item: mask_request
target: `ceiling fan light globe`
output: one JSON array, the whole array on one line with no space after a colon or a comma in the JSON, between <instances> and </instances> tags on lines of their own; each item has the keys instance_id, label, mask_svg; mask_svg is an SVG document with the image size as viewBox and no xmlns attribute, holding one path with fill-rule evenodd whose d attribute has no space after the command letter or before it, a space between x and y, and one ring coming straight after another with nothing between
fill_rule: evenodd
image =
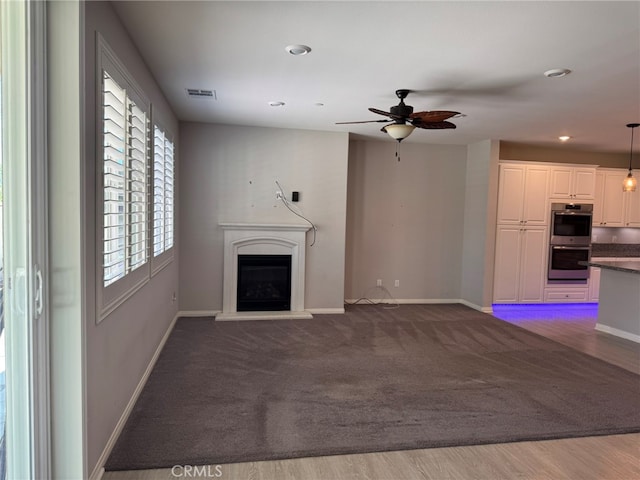
<instances>
[{"instance_id":1,"label":"ceiling fan light globe","mask_svg":"<svg viewBox=\"0 0 640 480\"><path fill-rule=\"evenodd\" d=\"M635 192L637 187L637 179L633 176L631 171L629 171L629 172L623 183L623 192Z\"/></svg>"},{"instance_id":2,"label":"ceiling fan light globe","mask_svg":"<svg viewBox=\"0 0 640 480\"><path fill-rule=\"evenodd\" d=\"M415 128L416 127L412 125L402 124L392 124L394 125L389 125L385 127L386 133L397 141L401 141L410 135Z\"/></svg>"}]
</instances>

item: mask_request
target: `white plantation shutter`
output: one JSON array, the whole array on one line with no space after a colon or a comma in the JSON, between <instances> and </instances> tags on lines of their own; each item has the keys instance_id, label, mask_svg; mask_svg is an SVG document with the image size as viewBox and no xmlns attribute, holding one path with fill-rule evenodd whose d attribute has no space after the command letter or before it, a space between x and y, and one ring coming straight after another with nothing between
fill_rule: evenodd
<instances>
[{"instance_id":1,"label":"white plantation shutter","mask_svg":"<svg viewBox=\"0 0 640 480\"><path fill-rule=\"evenodd\" d=\"M174 143L165 138L165 213L165 230L164 234L165 238L165 251L173 247L174 239L174 153Z\"/></svg>"},{"instance_id":2,"label":"white plantation shutter","mask_svg":"<svg viewBox=\"0 0 640 480\"><path fill-rule=\"evenodd\" d=\"M157 257L172 247L174 240L174 145L159 127L154 126L154 164L153 195L154 202L153 247L153 256Z\"/></svg>"},{"instance_id":3,"label":"white plantation shutter","mask_svg":"<svg viewBox=\"0 0 640 480\"><path fill-rule=\"evenodd\" d=\"M153 184L154 213L153 234L153 253L155 257L163 253L164 249L164 161L164 134L156 125L154 128L154 161Z\"/></svg>"},{"instance_id":4,"label":"white plantation shutter","mask_svg":"<svg viewBox=\"0 0 640 480\"><path fill-rule=\"evenodd\" d=\"M147 259L146 241L147 231L147 179L148 145L148 121L146 113L137 107L133 102L129 101L128 122L129 135L128 140L129 158L128 181L128 236L127 266L130 272L143 265Z\"/></svg>"},{"instance_id":5,"label":"white plantation shutter","mask_svg":"<svg viewBox=\"0 0 640 480\"><path fill-rule=\"evenodd\" d=\"M104 286L109 285L125 275L125 230L126 226L125 217L125 198L126 192L125 185L126 117L126 92L108 74L104 73L103 92L103 149L104 153L103 178L104 222L103 250Z\"/></svg>"},{"instance_id":6,"label":"white plantation shutter","mask_svg":"<svg viewBox=\"0 0 640 480\"><path fill-rule=\"evenodd\" d=\"M103 76L103 226L103 283L105 287L124 277L129 273L146 263L147 259L146 239L147 235L147 179L149 123L147 113L136 105L127 93L126 89L119 85L105 70Z\"/></svg>"}]
</instances>

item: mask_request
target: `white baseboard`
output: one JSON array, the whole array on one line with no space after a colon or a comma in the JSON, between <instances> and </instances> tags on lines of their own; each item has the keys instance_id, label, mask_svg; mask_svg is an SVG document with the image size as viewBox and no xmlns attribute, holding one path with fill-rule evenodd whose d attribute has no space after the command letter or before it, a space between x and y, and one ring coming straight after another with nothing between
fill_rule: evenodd
<instances>
[{"instance_id":1,"label":"white baseboard","mask_svg":"<svg viewBox=\"0 0 640 480\"><path fill-rule=\"evenodd\" d=\"M370 298L366 300L374 303L391 304L440 304L459 303L459 299L392 299L387 297L379 299ZM345 299L345 303L351 304L357 301L359 299ZM363 301L359 304L366 305L368 302Z\"/></svg>"},{"instance_id":2,"label":"white baseboard","mask_svg":"<svg viewBox=\"0 0 640 480\"><path fill-rule=\"evenodd\" d=\"M629 340L634 341L632 342L640 343L640 335L635 334L631 333L612 327L598 323L595 325L595 330Z\"/></svg>"},{"instance_id":3,"label":"white baseboard","mask_svg":"<svg viewBox=\"0 0 640 480\"><path fill-rule=\"evenodd\" d=\"M188 311L179 311L177 315L179 317L214 317L222 312L218 310L190 310Z\"/></svg>"},{"instance_id":4,"label":"white baseboard","mask_svg":"<svg viewBox=\"0 0 640 480\"><path fill-rule=\"evenodd\" d=\"M492 306L488 307L483 307L479 305L475 304L464 299L459 299L458 302L473 309L474 309L483 313L492 314L493 310Z\"/></svg>"},{"instance_id":5,"label":"white baseboard","mask_svg":"<svg viewBox=\"0 0 640 480\"><path fill-rule=\"evenodd\" d=\"M309 312L312 314L320 314L318 315L327 314L344 314L346 309L342 308L311 308L305 310Z\"/></svg>"},{"instance_id":6,"label":"white baseboard","mask_svg":"<svg viewBox=\"0 0 640 480\"><path fill-rule=\"evenodd\" d=\"M101 480L105 472L105 471L104 467L100 467L99 469L97 468L95 469L89 478L89 480ZM101 463L104 464L104 462Z\"/></svg>"},{"instance_id":7,"label":"white baseboard","mask_svg":"<svg viewBox=\"0 0 640 480\"><path fill-rule=\"evenodd\" d=\"M179 312L174 317L154 353L145 371L124 410L100 456L92 473L89 477L89 480L100 480L105 472L104 466L111 452L131 413L140 394L150 375L161 352L175 325L176 321L180 314Z\"/></svg>"},{"instance_id":8,"label":"white baseboard","mask_svg":"<svg viewBox=\"0 0 640 480\"><path fill-rule=\"evenodd\" d=\"M381 299L367 299L373 303L390 304L457 304L459 303L484 313L493 313L492 307L482 307L463 299L394 299L385 298ZM351 304L357 301L356 299L346 299L344 303ZM366 302L362 302L361 304L366 304Z\"/></svg>"}]
</instances>

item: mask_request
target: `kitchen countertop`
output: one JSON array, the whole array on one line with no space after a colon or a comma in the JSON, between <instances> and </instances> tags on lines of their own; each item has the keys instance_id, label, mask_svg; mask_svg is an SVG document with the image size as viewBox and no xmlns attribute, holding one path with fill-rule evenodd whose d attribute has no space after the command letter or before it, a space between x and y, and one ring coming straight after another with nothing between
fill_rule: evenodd
<instances>
[{"instance_id":1,"label":"kitchen countertop","mask_svg":"<svg viewBox=\"0 0 640 480\"><path fill-rule=\"evenodd\" d=\"M599 260L592 259L592 261L586 263L590 266L598 267L611 270L626 272L640 275L640 258L626 258L618 257L614 259L597 259Z\"/></svg>"}]
</instances>

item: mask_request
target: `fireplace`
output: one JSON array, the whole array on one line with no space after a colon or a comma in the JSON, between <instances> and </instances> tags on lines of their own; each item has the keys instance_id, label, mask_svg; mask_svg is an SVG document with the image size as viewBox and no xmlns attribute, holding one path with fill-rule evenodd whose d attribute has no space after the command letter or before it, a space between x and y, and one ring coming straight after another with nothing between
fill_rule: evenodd
<instances>
[{"instance_id":1,"label":"fireplace","mask_svg":"<svg viewBox=\"0 0 640 480\"><path fill-rule=\"evenodd\" d=\"M305 287L305 252L306 234L310 227L306 225L286 224L267 224L222 223L218 224L224 232L224 251L222 312L216 314L216 320L308 319L313 317L304 307ZM247 279L253 283L253 287L242 287ZM288 280L283 277L285 269Z\"/></svg>"},{"instance_id":2,"label":"fireplace","mask_svg":"<svg viewBox=\"0 0 640 480\"><path fill-rule=\"evenodd\" d=\"M260 311L289 311L291 306L291 255L238 255L237 312Z\"/></svg>"}]
</instances>

